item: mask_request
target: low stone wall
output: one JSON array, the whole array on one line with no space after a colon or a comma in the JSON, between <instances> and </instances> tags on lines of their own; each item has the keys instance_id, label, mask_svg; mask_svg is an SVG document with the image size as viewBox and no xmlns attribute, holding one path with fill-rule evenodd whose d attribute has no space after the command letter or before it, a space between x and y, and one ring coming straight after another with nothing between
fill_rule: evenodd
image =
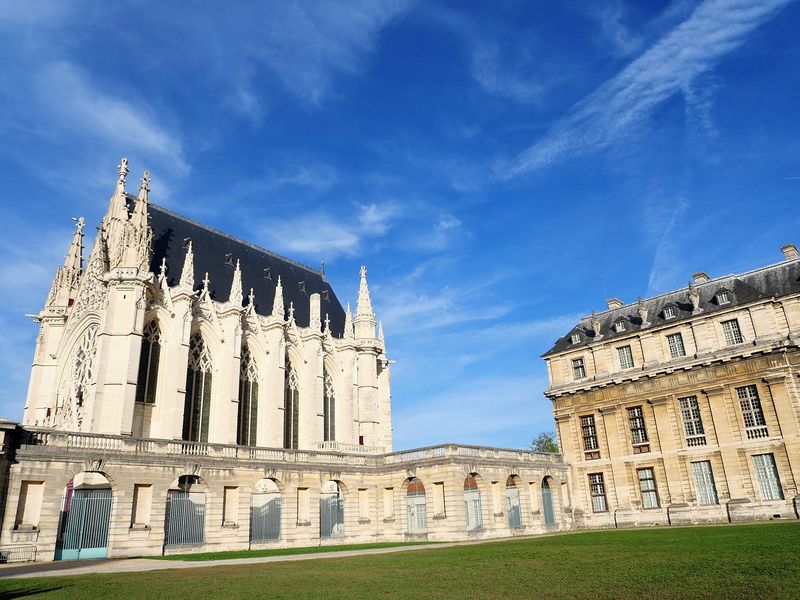
<instances>
[{"instance_id":1,"label":"low stone wall","mask_svg":"<svg viewBox=\"0 0 800 600\"><path fill-rule=\"evenodd\" d=\"M191 552L407 540L409 536L434 541L503 537L572 528L566 466L559 455L472 446L446 445L386 454L367 455L327 450L316 451L257 448L35 430L23 431L10 469L1 544L24 543L37 545L37 560L54 559L67 485L90 473L103 474L112 496L107 555L112 557L141 556ZM205 526L203 544L165 547L167 495L178 488L179 478L189 475L195 483L191 490L204 493ZM273 542L250 542L251 497L265 477L273 481L281 493L280 538ZM343 522L334 537L320 539L320 500L329 481L336 481L343 497ZM425 487L426 528L409 533L405 492L411 477L419 479ZM472 473L480 491L482 527L476 531L468 530L463 480ZM38 512L34 529L19 522L23 485L42 485L41 503L27 512ZM512 475L519 495L520 527L510 528L505 484ZM145 522L134 523L134 489L149 488L149 510ZM544 523L541 488L544 478L549 480L556 524Z\"/></svg>"}]
</instances>

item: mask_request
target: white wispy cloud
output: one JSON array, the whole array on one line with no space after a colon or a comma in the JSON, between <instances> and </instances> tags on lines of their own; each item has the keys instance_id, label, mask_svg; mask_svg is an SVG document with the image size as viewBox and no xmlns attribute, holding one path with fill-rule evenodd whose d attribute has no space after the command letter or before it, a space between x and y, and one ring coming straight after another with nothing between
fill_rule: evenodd
<instances>
[{"instance_id":1,"label":"white wispy cloud","mask_svg":"<svg viewBox=\"0 0 800 600\"><path fill-rule=\"evenodd\" d=\"M265 97L262 84L265 79L277 80L290 94L310 106L317 106L334 94L334 80L341 76L357 76L367 69L382 30L408 11L412 4L410 0L355 0L345 3L328 3L309 0L268 0L264 2L230 6L224 11L172 11L165 7L159 10L160 24L165 23L178 39L195 40L199 38L205 40L201 46L193 45L193 61L199 58L208 66L211 78L222 84L221 88L226 95L225 104L257 122L266 114L269 98ZM172 60L185 61L185 48L174 46Z\"/></svg>"},{"instance_id":2,"label":"white wispy cloud","mask_svg":"<svg viewBox=\"0 0 800 600\"><path fill-rule=\"evenodd\" d=\"M76 66L65 61L59 61L45 66L37 79L40 98L51 98L46 103L47 110L60 121L62 131L78 132L82 135L89 135L109 145L117 145L123 139L125 147L148 156L155 156L186 173L190 169L185 160L182 144L178 136L172 133L149 114L146 107L139 107L117 95L107 93L91 82L90 78ZM55 97L52 93L53 89L59 90Z\"/></svg>"},{"instance_id":3,"label":"white wispy cloud","mask_svg":"<svg viewBox=\"0 0 800 600\"><path fill-rule=\"evenodd\" d=\"M620 56L628 56L639 50L642 44L642 39L640 35L629 28L624 23L625 15L625 7L620 0L616 0L592 6L592 14L600 23L603 39L610 43L614 53Z\"/></svg>"},{"instance_id":4,"label":"white wispy cloud","mask_svg":"<svg viewBox=\"0 0 800 600\"><path fill-rule=\"evenodd\" d=\"M331 259L341 255L354 256L361 253L364 242L377 239L385 235L391 227L393 218L399 214L397 207L389 203L370 203L357 206L352 214L334 216L327 212L316 212L282 220L271 220L269 226L258 230L257 235L265 239L268 247L275 248L290 255L301 255L306 257Z\"/></svg>"},{"instance_id":5,"label":"white wispy cloud","mask_svg":"<svg viewBox=\"0 0 800 600\"><path fill-rule=\"evenodd\" d=\"M474 79L487 93L499 96L506 97L521 103L528 103L541 100L545 89L542 83L532 75L534 62L530 56L518 51L513 53L516 58L510 62L508 58L502 59L499 44L491 42L478 42L473 46L471 64L471 72Z\"/></svg>"},{"instance_id":6,"label":"white wispy cloud","mask_svg":"<svg viewBox=\"0 0 800 600\"><path fill-rule=\"evenodd\" d=\"M548 133L507 165L499 166L497 176L507 179L540 169L573 156L595 152L613 145L645 119L663 102L686 89L694 79L712 69L727 55L742 45L752 31L773 17L792 0L706 0L683 22L663 37L622 71L572 108L568 115L552 127Z\"/></svg>"}]
</instances>

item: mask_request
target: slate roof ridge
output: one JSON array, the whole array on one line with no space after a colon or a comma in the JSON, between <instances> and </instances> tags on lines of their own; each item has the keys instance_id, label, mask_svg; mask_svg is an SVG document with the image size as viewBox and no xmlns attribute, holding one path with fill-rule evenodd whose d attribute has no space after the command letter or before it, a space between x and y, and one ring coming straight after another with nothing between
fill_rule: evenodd
<instances>
[{"instance_id":1,"label":"slate roof ridge","mask_svg":"<svg viewBox=\"0 0 800 600\"><path fill-rule=\"evenodd\" d=\"M218 235L262 253L269 255L272 257L308 271L321 277L325 281L327 281L326 275L319 270L282 255L220 230L173 211L153 202L149 202L149 207L154 207L170 216L184 221L194 226L199 227L213 234ZM136 198L129 195L132 200Z\"/></svg>"},{"instance_id":2,"label":"slate roof ridge","mask_svg":"<svg viewBox=\"0 0 800 600\"><path fill-rule=\"evenodd\" d=\"M792 259L784 260L737 274L728 274L712 278L706 282L693 284L697 289L707 287L712 284L734 279L741 279L758 273L775 269L800 261L800 257ZM648 297L642 298L643 302L648 302L669 296L681 291L688 289L688 285ZM620 307L595 312L598 317L610 314L628 308L636 308L638 301L627 303ZM580 318L579 323L591 318L591 313Z\"/></svg>"}]
</instances>

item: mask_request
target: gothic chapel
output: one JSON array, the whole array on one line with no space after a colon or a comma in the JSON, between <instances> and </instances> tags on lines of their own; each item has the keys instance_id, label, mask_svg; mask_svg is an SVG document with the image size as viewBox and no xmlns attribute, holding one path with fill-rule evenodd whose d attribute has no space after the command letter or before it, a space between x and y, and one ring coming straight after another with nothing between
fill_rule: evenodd
<instances>
[{"instance_id":1,"label":"gothic chapel","mask_svg":"<svg viewBox=\"0 0 800 600\"><path fill-rule=\"evenodd\" d=\"M58 269L43 311L39 314L40 328L23 425L96 433L240 445L309 449L336 443L388 451L392 445L388 364L381 329L377 331L363 266L354 318L341 304L322 273L149 203L149 174L145 172L136 198L125 193L127 161L123 158L116 187L83 270L83 219L79 220L63 266Z\"/></svg>"}]
</instances>

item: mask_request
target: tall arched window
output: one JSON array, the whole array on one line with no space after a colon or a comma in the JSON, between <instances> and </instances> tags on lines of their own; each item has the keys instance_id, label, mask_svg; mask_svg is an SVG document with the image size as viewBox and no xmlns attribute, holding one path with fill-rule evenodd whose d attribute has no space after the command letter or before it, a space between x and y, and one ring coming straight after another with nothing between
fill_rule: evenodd
<instances>
[{"instance_id":1,"label":"tall arched window","mask_svg":"<svg viewBox=\"0 0 800 600\"><path fill-rule=\"evenodd\" d=\"M299 387L297 375L288 357L285 364L285 392L284 415L284 448L298 449L298 428L299 420L298 416L299 402Z\"/></svg>"},{"instance_id":2,"label":"tall arched window","mask_svg":"<svg viewBox=\"0 0 800 600\"><path fill-rule=\"evenodd\" d=\"M207 442L212 383L212 364L210 355L201 335L197 332L190 339L185 402L183 430L183 440Z\"/></svg>"},{"instance_id":3,"label":"tall arched window","mask_svg":"<svg viewBox=\"0 0 800 600\"><path fill-rule=\"evenodd\" d=\"M248 347L243 347L240 364L238 422L237 443L241 445L256 446L258 395L258 373L255 362Z\"/></svg>"},{"instance_id":4,"label":"tall arched window","mask_svg":"<svg viewBox=\"0 0 800 600\"><path fill-rule=\"evenodd\" d=\"M324 441L335 441L335 396L332 378L325 367L323 367L323 413Z\"/></svg>"},{"instance_id":5,"label":"tall arched window","mask_svg":"<svg viewBox=\"0 0 800 600\"><path fill-rule=\"evenodd\" d=\"M160 343L161 335L158 323L155 319L150 321L143 331L136 394L136 401L151 404L155 403L160 353Z\"/></svg>"}]
</instances>

